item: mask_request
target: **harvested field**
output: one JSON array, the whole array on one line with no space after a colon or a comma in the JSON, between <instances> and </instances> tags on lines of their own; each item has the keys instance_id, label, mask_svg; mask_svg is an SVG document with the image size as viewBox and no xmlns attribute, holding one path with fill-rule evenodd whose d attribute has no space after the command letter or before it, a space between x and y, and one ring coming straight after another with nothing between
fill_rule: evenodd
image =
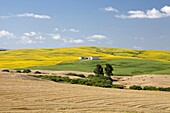
<instances>
[{"instance_id":1,"label":"harvested field","mask_svg":"<svg viewBox=\"0 0 170 113\"><path fill-rule=\"evenodd\" d=\"M57 83L51 81L35 78L22 74L0 73L0 112L4 113L9 112L22 112L33 113L42 112L46 113L46 112L69 113L170 113L170 92L150 91L139 91L129 90L111 89L103 88L69 84Z\"/></svg>"},{"instance_id":2,"label":"harvested field","mask_svg":"<svg viewBox=\"0 0 170 113\"><path fill-rule=\"evenodd\" d=\"M148 86L163 87L170 87L170 75L154 75L150 74L152 75L146 75L130 76L112 76L113 80L114 79L118 81L114 82L114 84L118 84L125 85L127 87L134 85L144 86Z\"/></svg>"}]
</instances>

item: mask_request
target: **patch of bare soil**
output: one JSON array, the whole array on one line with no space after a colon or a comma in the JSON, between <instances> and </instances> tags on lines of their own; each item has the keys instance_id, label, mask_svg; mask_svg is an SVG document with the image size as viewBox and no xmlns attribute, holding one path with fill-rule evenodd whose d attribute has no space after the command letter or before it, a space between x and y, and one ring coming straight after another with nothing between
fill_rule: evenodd
<instances>
[{"instance_id":1,"label":"patch of bare soil","mask_svg":"<svg viewBox=\"0 0 170 113\"><path fill-rule=\"evenodd\" d=\"M46 112L55 113L170 113L170 92L150 91L145 91L125 90L109 88L104 88L85 86L81 85L58 83L46 80L36 79L38 78L29 77L23 74L9 73L0 73L0 112L3 113L17 113L15 112L22 113L20 112L27 113L48 113Z\"/></svg>"}]
</instances>

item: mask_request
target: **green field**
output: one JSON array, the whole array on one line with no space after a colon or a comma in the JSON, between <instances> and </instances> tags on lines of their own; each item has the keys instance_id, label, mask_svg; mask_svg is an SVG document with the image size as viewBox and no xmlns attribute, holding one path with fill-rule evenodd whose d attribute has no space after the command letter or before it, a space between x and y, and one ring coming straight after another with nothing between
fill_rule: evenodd
<instances>
[{"instance_id":1,"label":"green field","mask_svg":"<svg viewBox=\"0 0 170 113\"><path fill-rule=\"evenodd\" d=\"M94 69L96 64L101 64L103 67L104 68L106 63L108 63L112 65L114 69L113 73L115 74L113 75L132 75L149 74L170 74L170 63L168 62L163 62L151 60L146 60L128 59L116 59L114 60L96 60L82 61L78 61L70 63L61 63L56 65L48 66L39 66L31 67L28 69L39 70L67 70L80 71L89 72L93 72Z\"/></svg>"}]
</instances>

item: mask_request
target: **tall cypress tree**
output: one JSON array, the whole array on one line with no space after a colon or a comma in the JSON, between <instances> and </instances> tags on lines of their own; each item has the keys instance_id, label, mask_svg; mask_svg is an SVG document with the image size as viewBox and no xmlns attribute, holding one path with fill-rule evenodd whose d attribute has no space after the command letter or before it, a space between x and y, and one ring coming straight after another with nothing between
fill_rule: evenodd
<instances>
[{"instance_id":1,"label":"tall cypress tree","mask_svg":"<svg viewBox=\"0 0 170 113\"><path fill-rule=\"evenodd\" d=\"M96 76L104 76L103 67L99 64L97 64L95 69L94 72Z\"/></svg>"},{"instance_id":2,"label":"tall cypress tree","mask_svg":"<svg viewBox=\"0 0 170 113\"><path fill-rule=\"evenodd\" d=\"M105 71L106 75L109 77L113 75L112 71L114 70L112 66L110 64L106 64Z\"/></svg>"}]
</instances>

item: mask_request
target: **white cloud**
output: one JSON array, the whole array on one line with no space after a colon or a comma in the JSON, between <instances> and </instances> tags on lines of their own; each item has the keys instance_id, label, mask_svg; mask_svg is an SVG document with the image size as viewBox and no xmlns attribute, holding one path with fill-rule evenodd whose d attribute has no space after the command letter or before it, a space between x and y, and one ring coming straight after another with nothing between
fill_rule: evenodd
<instances>
[{"instance_id":1,"label":"white cloud","mask_svg":"<svg viewBox=\"0 0 170 113\"><path fill-rule=\"evenodd\" d=\"M28 37L26 36L22 36L20 41L19 42L19 43L26 44L32 44L37 42L35 41L34 41Z\"/></svg>"},{"instance_id":2,"label":"white cloud","mask_svg":"<svg viewBox=\"0 0 170 113\"><path fill-rule=\"evenodd\" d=\"M55 27L55 31L58 31L60 29L56 28Z\"/></svg>"},{"instance_id":3,"label":"white cloud","mask_svg":"<svg viewBox=\"0 0 170 113\"><path fill-rule=\"evenodd\" d=\"M23 34L26 36L36 36L38 34L36 33L32 31L33 32L25 33Z\"/></svg>"},{"instance_id":4,"label":"white cloud","mask_svg":"<svg viewBox=\"0 0 170 113\"><path fill-rule=\"evenodd\" d=\"M2 30L0 32L0 39L2 37L11 38L15 38L15 35L14 34L9 32L10 31Z\"/></svg>"},{"instance_id":5,"label":"white cloud","mask_svg":"<svg viewBox=\"0 0 170 113\"><path fill-rule=\"evenodd\" d=\"M147 10L146 14L146 18L161 18L165 16L165 14L160 12L160 11L155 9L154 7L152 10Z\"/></svg>"},{"instance_id":6,"label":"white cloud","mask_svg":"<svg viewBox=\"0 0 170 113\"><path fill-rule=\"evenodd\" d=\"M78 33L79 31L79 30L72 28L70 29L63 29L62 32L71 32Z\"/></svg>"},{"instance_id":7,"label":"white cloud","mask_svg":"<svg viewBox=\"0 0 170 113\"><path fill-rule=\"evenodd\" d=\"M129 18L145 18L146 16L145 12L137 10L138 11L129 11L128 14L130 15Z\"/></svg>"},{"instance_id":8,"label":"white cloud","mask_svg":"<svg viewBox=\"0 0 170 113\"><path fill-rule=\"evenodd\" d=\"M73 29L68 30L71 32L75 32L75 33L80 31L75 29L71 28Z\"/></svg>"},{"instance_id":9,"label":"white cloud","mask_svg":"<svg viewBox=\"0 0 170 113\"><path fill-rule=\"evenodd\" d=\"M62 40L66 43L73 43L77 44L84 43L84 40L80 39L64 39Z\"/></svg>"},{"instance_id":10,"label":"white cloud","mask_svg":"<svg viewBox=\"0 0 170 113\"><path fill-rule=\"evenodd\" d=\"M46 40L46 38L42 36L39 36L35 37L37 43L44 43L44 40Z\"/></svg>"},{"instance_id":11,"label":"white cloud","mask_svg":"<svg viewBox=\"0 0 170 113\"><path fill-rule=\"evenodd\" d=\"M39 32L40 33L32 32L34 31L25 33L24 34L23 36L28 37L35 38L33 39L40 40L45 40L46 38L41 35L45 35L44 34Z\"/></svg>"},{"instance_id":12,"label":"white cloud","mask_svg":"<svg viewBox=\"0 0 170 113\"><path fill-rule=\"evenodd\" d=\"M47 15L42 15L31 13L25 13L21 14L17 14L15 15L11 14L8 16L0 16L0 19L5 19L19 17L30 17L38 19L51 19L51 17Z\"/></svg>"},{"instance_id":13,"label":"white cloud","mask_svg":"<svg viewBox=\"0 0 170 113\"><path fill-rule=\"evenodd\" d=\"M60 34L49 34L51 35L53 39L58 40L62 37L61 36Z\"/></svg>"},{"instance_id":14,"label":"white cloud","mask_svg":"<svg viewBox=\"0 0 170 113\"><path fill-rule=\"evenodd\" d=\"M22 35L24 36L21 36L20 41L19 39L18 43L27 44L31 44L40 43L44 43L44 40L46 40L46 38L42 36L44 35L42 33L38 33L31 31L33 32L27 32Z\"/></svg>"},{"instance_id":15,"label":"white cloud","mask_svg":"<svg viewBox=\"0 0 170 113\"><path fill-rule=\"evenodd\" d=\"M167 16L170 16L170 6L165 6L160 10L163 12L167 14Z\"/></svg>"},{"instance_id":16,"label":"white cloud","mask_svg":"<svg viewBox=\"0 0 170 113\"><path fill-rule=\"evenodd\" d=\"M20 17L30 17L40 19L51 19L51 17L47 15L42 15L31 13L25 13L23 14L18 14L15 16Z\"/></svg>"},{"instance_id":17,"label":"white cloud","mask_svg":"<svg viewBox=\"0 0 170 113\"><path fill-rule=\"evenodd\" d=\"M127 12L127 15L117 15L114 17L126 19L127 18L146 18L153 19L158 18L169 17L170 15L170 6L165 6L159 10L155 9L155 8L144 11L138 10L135 11L133 10Z\"/></svg>"},{"instance_id":18,"label":"white cloud","mask_svg":"<svg viewBox=\"0 0 170 113\"><path fill-rule=\"evenodd\" d=\"M107 37L103 35L97 35L99 34L95 35L94 35L87 37L87 39L92 40L96 39L103 40L101 39L106 39Z\"/></svg>"},{"instance_id":19,"label":"white cloud","mask_svg":"<svg viewBox=\"0 0 170 113\"><path fill-rule=\"evenodd\" d=\"M120 11L116 9L110 6L111 7L108 7L104 8L105 11L110 12L118 12Z\"/></svg>"},{"instance_id":20,"label":"white cloud","mask_svg":"<svg viewBox=\"0 0 170 113\"><path fill-rule=\"evenodd\" d=\"M81 39L77 39L75 40L69 40L73 43L78 43L76 44L81 43L85 42Z\"/></svg>"},{"instance_id":21,"label":"white cloud","mask_svg":"<svg viewBox=\"0 0 170 113\"><path fill-rule=\"evenodd\" d=\"M45 40L46 38L42 36L38 36L34 38L37 40Z\"/></svg>"}]
</instances>

